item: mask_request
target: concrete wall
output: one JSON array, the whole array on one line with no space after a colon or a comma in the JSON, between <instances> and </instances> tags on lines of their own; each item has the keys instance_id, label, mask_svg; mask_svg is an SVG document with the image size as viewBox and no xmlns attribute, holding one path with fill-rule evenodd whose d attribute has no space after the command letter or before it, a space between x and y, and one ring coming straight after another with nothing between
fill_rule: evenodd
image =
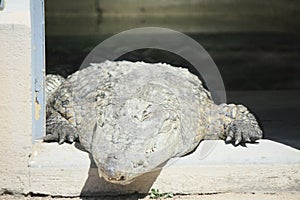
<instances>
[{"instance_id":1,"label":"concrete wall","mask_svg":"<svg viewBox=\"0 0 300 200\"><path fill-rule=\"evenodd\" d=\"M300 32L300 26L298 22L295 18L299 17L299 1L274 0L270 1L250 0L150 0L152 1L144 0L87 0L83 1L77 0L66 0L62 1L56 0L45 0L46 7L47 11L46 15L48 19L48 34L53 35L82 35L105 34L114 34L129 29L144 26L156 26L174 29L182 32L189 33L224 32L260 32L264 31L273 32L283 32L287 31Z\"/></svg>"},{"instance_id":2,"label":"concrete wall","mask_svg":"<svg viewBox=\"0 0 300 200\"><path fill-rule=\"evenodd\" d=\"M28 157L31 151L32 143L32 117L31 100L32 96L31 89L31 37L30 4L30 0L11 0L5 2L5 6L4 10L0 11L0 83L0 138L0 193L7 191L22 192L27 192L29 188Z\"/></svg>"},{"instance_id":3,"label":"concrete wall","mask_svg":"<svg viewBox=\"0 0 300 200\"><path fill-rule=\"evenodd\" d=\"M170 28L187 34L200 43L210 54L219 68L227 90L266 90L289 89L300 89L299 69L300 57L300 1L274 0L270 1L252 0L134 0L88 0L84 1L78 0L45 0L46 10L47 68L48 72L55 73L65 71L69 74L79 67L84 58L90 50L105 39L112 35L132 28L152 26ZM151 61L158 62L163 61L178 66L178 62L174 62L170 56L163 55L161 60L155 60L155 55L144 54L144 56L132 55L126 59L135 60L142 59L147 62ZM179 66L187 66L184 64L179 62Z\"/></svg>"}]
</instances>

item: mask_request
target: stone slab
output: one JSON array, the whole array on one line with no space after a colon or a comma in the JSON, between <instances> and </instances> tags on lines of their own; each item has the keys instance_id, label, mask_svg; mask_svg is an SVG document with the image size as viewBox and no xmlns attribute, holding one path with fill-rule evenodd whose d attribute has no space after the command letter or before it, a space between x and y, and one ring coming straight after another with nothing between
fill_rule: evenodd
<instances>
[{"instance_id":1,"label":"stone slab","mask_svg":"<svg viewBox=\"0 0 300 200\"><path fill-rule=\"evenodd\" d=\"M205 141L200 144L196 151L189 155L181 158L171 160L165 165L163 169L146 174L129 185L125 186L111 184L106 182L98 176L97 169L91 160L88 153L79 150L78 145L70 145L68 144L60 145L53 143L48 144L42 143L36 143L32 154L29 161L30 179L31 192L35 193L48 194L62 196L95 195L107 195L126 194L138 192L141 193L148 193L151 188L158 188L163 192L169 192L185 194L228 192L258 192L300 191L300 151L285 145L268 140L260 140L258 144L248 144L247 147L233 147L231 144L227 145L222 141Z\"/></svg>"}]
</instances>

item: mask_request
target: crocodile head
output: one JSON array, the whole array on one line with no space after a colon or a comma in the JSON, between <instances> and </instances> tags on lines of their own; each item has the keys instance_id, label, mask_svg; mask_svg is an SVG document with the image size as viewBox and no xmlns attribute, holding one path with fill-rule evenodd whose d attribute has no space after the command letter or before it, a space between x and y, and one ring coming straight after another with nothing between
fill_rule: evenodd
<instances>
[{"instance_id":1,"label":"crocodile head","mask_svg":"<svg viewBox=\"0 0 300 200\"><path fill-rule=\"evenodd\" d=\"M177 154L178 148L182 145L180 141L180 133L179 122L177 114L171 110L162 108L159 104L150 103L146 101L138 99L130 99L118 109L114 109L118 106L115 105L107 110L105 117L105 123L98 127L93 136L91 152L98 167L99 175L103 177L106 181L123 185L131 183L135 178L148 172L153 171L161 167L164 163Z\"/></svg>"},{"instance_id":2,"label":"crocodile head","mask_svg":"<svg viewBox=\"0 0 300 200\"><path fill-rule=\"evenodd\" d=\"M139 152L133 152L129 150L120 151L113 153L112 152L108 153L93 153L93 156L97 166L98 166L98 170L99 176L104 178L106 181L117 184L126 185L132 182L138 177L146 173L160 169L166 161L168 161L173 155L175 153L165 148L162 148L159 150L156 149L156 152L149 152L145 153Z\"/></svg>"}]
</instances>

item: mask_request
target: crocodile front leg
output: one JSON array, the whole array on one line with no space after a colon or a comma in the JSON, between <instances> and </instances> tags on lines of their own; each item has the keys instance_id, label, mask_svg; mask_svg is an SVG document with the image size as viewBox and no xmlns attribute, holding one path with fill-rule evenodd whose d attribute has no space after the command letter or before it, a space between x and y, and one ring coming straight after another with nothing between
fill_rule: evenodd
<instances>
[{"instance_id":1,"label":"crocodile front leg","mask_svg":"<svg viewBox=\"0 0 300 200\"><path fill-rule=\"evenodd\" d=\"M65 142L72 143L75 141L78 141L79 138L77 129L66 119L59 113L58 112L54 112L47 118L46 123L46 136L42 139L46 142L51 142L55 141L60 143L58 144L61 144Z\"/></svg>"},{"instance_id":2,"label":"crocodile front leg","mask_svg":"<svg viewBox=\"0 0 300 200\"><path fill-rule=\"evenodd\" d=\"M254 115L248 111L246 107L242 105L226 104L221 104L213 107L211 111L210 119L210 123L208 127L208 133L204 139L224 139L228 143L233 143L237 145L241 143L252 142L262 138L263 133Z\"/></svg>"}]
</instances>

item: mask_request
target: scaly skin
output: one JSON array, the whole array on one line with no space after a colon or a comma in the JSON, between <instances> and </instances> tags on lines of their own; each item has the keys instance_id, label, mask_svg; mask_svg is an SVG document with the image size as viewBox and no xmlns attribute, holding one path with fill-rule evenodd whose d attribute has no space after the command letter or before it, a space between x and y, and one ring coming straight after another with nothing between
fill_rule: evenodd
<instances>
[{"instance_id":1,"label":"scaly skin","mask_svg":"<svg viewBox=\"0 0 300 200\"><path fill-rule=\"evenodd\" d=\"M222 104L218 105L214 105L211 111L211 118L210 123L207 134L206 133L205 139L225 139L226 142L232 142L236 145L241 144L239 143L253 142L257 140L262 138L262 132L258 123L254 115L248 111L246 107L242 105L226 104Z\"/></svg>"},{"instance_id":2,"label":"scaly skin","mask_svg":"<svg viewBox=\"0 0 300 200\"><path fill-rule=\"evenodd\" d=\"M107 61L81 70L71 75L61 84L49 84L52 88L47 100L47 111L46 134L44 141L72 142L78 140L85 149L92 155L99 170L99 175L109 182L121 184L128 184L136 177L155 169L173 157L183 156L191 151L204 139L225 139L236 144L247 142L252 142L262 137L262 133L255 118L245 107L240 105L226 104L216 105L212 100L209 92L203 88L200 80L185 69L175 68L165 64L153 64L124 62L113 62ZM52 74L52 78L47 76L48 82L59 79Z\"/></svg>"}]
</instances>

